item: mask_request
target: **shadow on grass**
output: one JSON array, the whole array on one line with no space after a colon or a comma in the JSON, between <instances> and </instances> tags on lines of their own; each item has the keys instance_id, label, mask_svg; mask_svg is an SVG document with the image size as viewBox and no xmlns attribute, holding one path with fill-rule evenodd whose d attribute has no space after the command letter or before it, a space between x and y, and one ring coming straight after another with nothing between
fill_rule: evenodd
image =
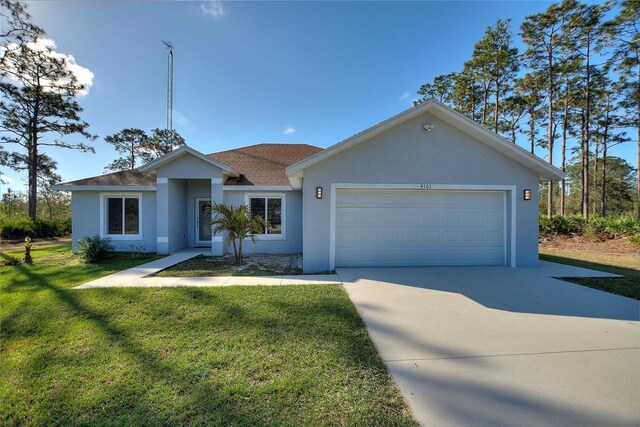
<instances>
[{"instance_id":1,"label":"shadow on grass","mask_svg":"<svg viewBox=\"0 0 640 427\"><path fill-rule=\"evenodd\" d=\"M47 278L30 271L27 265L14 266L31 282L37 282L38 288L52 292L55 297L79 317L90 322L98 328L113 346L117 346L138 361L137 365L156 381L164 382L168 387L179 387L181 394L192 396L190 404L195 412L200 413L209 422L216 424L239 425L261 425L265 423L258 414L246 409L247 405L241 405L232 398L224 398L214 389L209 387L202 382L185 382L183 373L164 361L157 355L147 350L130 338L124 329L113 324L110 320L110 316L88 307L81 302L78 292L53 285ZM37 330L21 330L19 319L27 314L26 301L22 301L20 305L2 318L2 335L6 337L27 336L37 333ZM127 404L134 406L137 413L142 410L145 424L160 425L171 421L166 415L158 414L151 408L144 408L141 399ZM43 363L60 356L45 347L39 355L32 355L29 363L33 368L33 375L40 375ZM232 316L242 313L232 306L227 308ZM46 324L46 319L38 318L36 327ZM133 407L124 407L122 416L126 416L127 411L131 411ZM73 420L58 419L47 422L68 422ZM73 363L69 360L62 363Z\"/></svg>"},{"instance_id":2,"label":"shadow on grass","mask_svg":"<svg viewBox=\"0 0 640 427\"><path fill-rule=\"evenodd\" d=\"M636 278L640 279L640 261L638 269L634 269L598 263L567 257L563 257L555 255L540 254L540 260L586 268L622 275L631 278Z\"/></svg>"},{"instance_id":3,"label":"shadow on grass","mask_svg":"<svg viewBox=\"0 0 640 427\"><path fill-rule=\"evenodd\" d=\"M339 381L331 369L314 366L331 366L331 359L369 377L376 371L378 384L388 375L371 343L359 317L348 299L338 292L314 300L315 292L322 297L322 288L303 287L310 290L299 297L293 288L254 288L250 291L259 295L260 304L242 298L242 289L202 289L198 288L154 289L121 289L71 290L66 278L78 272L74 269L36 270L27 265L14 266L21 275L2 287L12 290L16 304L5 312L0 332L6 345L19 345L22 339L39 338L38 342L30 345L19 375L27 377L27 385L20 383L49 417L39 421L67 424L102 422L113 423L158 425L180 423L227 425L260 425L279 424L279 414L295 413L297 405L308 408L315 407L313 395L324 388L315 389L314 379L306 374L278 383L278 377L290 375L287 358L296 356L281 349L295 349L297 338L308 353L310 349L318 350L317 358L304 355L312 366L290 365L302 372L309 368L326 376L329 389L334 392L344 386L345 399L355 399L348 383L336 386L332 381ZM79 339L73 334L85 329L91 335L95 330L111 350L84 358L65 348ZM245 385L226 382L224 368L237 366L236 357L245 358L254 349L267 358L240 370L247 375ZM104 363L109 369L125 365L125 374L115 373L116 383L106 387L101 386L102 376L77 367L85 362L95 364ZM380 411L390 411L392 420L397 420L391 407L402 414L402 400L386 385L384 398L373 394L368 403L379 402ZM104 272L112 266L82 266L82 271ZM63 384L63 392L50 394L45 389L56 384ZM272 380L275 385L260 389L253 386ZM87 391L96 395L84 402L78 399ZM374 410L361 418L381 419ZM222 354L218 353L220 343L232 345ZM38 422L27 415L15 422ZM51 380L51 376L66 374L75 377ZM171 390L170 396L157 396L159 390ZM242 334L240 342L234 337L226 341L228 334ZM314 418L333 405L323 402L324 406ZM20 407L14 403L14 415L19 417ZM237 355L234 348L241 348L246 354ZM282 301L281 291L291 297ZM62 324L55 318L61 312ZM330 417L345 417L331 412ZM132 310L142 311L139 318ZM16 404L26 405L24 398ZM85 385L81 383L83 377L89 382Z\"/></svg>"}]
</instances>

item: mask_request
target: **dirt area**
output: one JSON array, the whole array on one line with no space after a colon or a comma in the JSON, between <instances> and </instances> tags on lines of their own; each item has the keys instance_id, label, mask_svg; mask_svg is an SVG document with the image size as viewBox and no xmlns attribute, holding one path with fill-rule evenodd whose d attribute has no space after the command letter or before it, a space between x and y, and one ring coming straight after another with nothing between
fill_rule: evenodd
<instances>
[{"instance_id":1,"label":"dirt area","mask_svg":"<svg viewBox=\"0 0 640 427\"><path fill-rule=\"evenodd\" d=\"M296 275L302 273L302 254L254 254L243 257L243 263L240 265L235 264L233 255L226 255L221 257L203 256L192 259L176 265L158 273L157 276L172 277L178 276L185 277L231 276L284 275Z\"/></svg>"},{"instance_id":2,"label":"dirt area","mask_svg":"<svg viewBox=\"0 0 640 427\"><path fill-rule=\"evenodd\" d=\"M640 269L640 246L630 243L626 238L612 239L601 241L582 238L558 237L553 239L540 241L540 253L545 254L565 257L616 266L635 269Z\"/></svg>"},{"instance_id":3,"label":"dirt area","mask_svg":"<svg viewBox=\"0 0 640 427\"><path fill-rule=\"evenodd\" d=\"M640 245L635 245L629 242L626 238L614 239L608 239L603 241L580 238L562 237L558 237L553 239L540 241L540 248L552 250L578 250L588 252L606 252L613 255L627 255L633 253L640 255Z\"/></svg>"},{"instance_id":4,"label":"dirt area","mask_svg":"<svg viewBox=\"0 0 640 427\"><path fill-rule=\"evenodd\" d=\"M64 236L66 237L52 238L38 238L32 239L32 249L48 247L50 246L71 243L71 236ZM24 248L24 240L0 240L0 252L6 252L20 250Z\"/></svg>"}]
</instances>

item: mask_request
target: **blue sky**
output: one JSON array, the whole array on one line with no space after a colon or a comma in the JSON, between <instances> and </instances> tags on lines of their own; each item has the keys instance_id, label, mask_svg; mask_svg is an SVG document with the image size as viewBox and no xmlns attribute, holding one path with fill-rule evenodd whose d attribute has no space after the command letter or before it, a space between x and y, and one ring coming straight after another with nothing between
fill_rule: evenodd
<instances>
[{"instance_id":1,"label":"blue sky","mask_svg":"<svg viewBox=\"0 0 640 427\"><path fill-rule=\"evenodd\" d=\"M94 75L91 89L80 101L85 110L82 118L91 124L90 130L100 138L94 143L96 155L57 149L49 153L59 162L59 172L66 181L99 174L117 155L101 138L127 127L150 128L166 126L166 51L160 40L171 40L175 46L174 125L190 146L207 153L263 142L300 142L327 147L411 106L418 86L439 74L460 70L484 30L498 19L511 18L515 32L525 16L544 10L550 2L171 2L29 2L34 21L47 31L47 37L56 41L57 51L74 56L78 64L89 69ZM12 190L25 190L24 176L4 170ZM613 149L613 155L619 155L633 163L635 149L632 143ZM68 142L80 142L78 137L68 137Z\"/></svg>"}]
</instances>

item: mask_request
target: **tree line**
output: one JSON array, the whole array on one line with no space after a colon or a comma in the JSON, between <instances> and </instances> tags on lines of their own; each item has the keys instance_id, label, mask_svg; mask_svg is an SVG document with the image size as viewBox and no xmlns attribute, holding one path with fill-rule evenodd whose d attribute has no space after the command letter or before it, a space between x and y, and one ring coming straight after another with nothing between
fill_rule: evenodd
<instances>
[{"instance_id":1,"label":"tree line","mask_svg":"<svg viewBox=\"0 0 640 427\"><path fill-rule=\"evenodd\" d=\"M604 216L608 215L607 207L619 202L608 198L621 196L607 186L613 180L606 175L615 169L615 174L624 176L623 182L627 185L634 178L635 189L630 193L634 200L630 207L640 218L640 177L637 173L640 160L640 0L608 1L602 4L588 4L573 0L553 4L545 10L525 18L518 32L525 49L522 53L516 48L510 20L498 20L495 25L489 27L474 47L471 57L459 71L437 76L430 82L422 85L417 92L421 97L416 104L432 99L440 100L475 121L513 141L525 141L532 153L537 146L546 151L546 161L558 165L569 177L558 183L548 182L541 193L541 203L547 215L577 213L587 218L594 213ZM609 149L622 143L635 143L639 147L636 170L622 159L609 157ZM579 197L579 206L571 208L567 203L576 199L576 193ZM560 162L553 156L559 150ZM576 164L580 174L575 174Z\"/></svg>"},{"instance_id":2,"label":"tree line","mask_svg":"<svg viewBox=\"0 0 640 427\"><path fill-rule=\"evenodd\" d=\"M28 189L27 194L28 216L35 222L39 206L46 205L51 215L52 200L69 200L53 195L51 185L61 181L61 177L56 173L57 163L45 150L52 147L95 153L94 143L98 137L90 132L89 124L81 118L83 110L77 99L86 89L71 70L65 56L56 54L51 46L37 43L46 35L44 30L33 23L25 3L3 0L0 6L0 146L0 166L8 167L16 171L26 171L28 175ZM137 168L137 161L147 162L174 149L185 142L175 130L152 129L152 136L137 128L128 128L106 137L104 141L114 146L120 157L105 167L109 171ZM15 204L19 193L9 194L7 200ZM72 135L83 141L76 143L67 142Z\"/></svg>"}]
</instances>

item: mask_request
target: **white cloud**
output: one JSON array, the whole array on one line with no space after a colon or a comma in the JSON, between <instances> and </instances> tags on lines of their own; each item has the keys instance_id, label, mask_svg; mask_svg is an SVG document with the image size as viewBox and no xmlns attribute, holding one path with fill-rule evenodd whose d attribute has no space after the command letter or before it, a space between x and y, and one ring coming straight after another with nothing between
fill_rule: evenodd
<instances>
[{"instance_id":1,"label":"white cloud","mask_svg":"<svg viewBox=\"0 0 640 427\"><path fill-rule=\"evenodd\" d=\"M285 135L291 135L295 133L296 133L297 130L296 129L292 127L287 127L289 128L285 128L282 133Z\"/></svg>"},{"instance_id":2,"label":"white cloud","mask_svg":"<svg viewBox=\"0 0 640 427\"><path fill-rule=\"evenodd\" d=\"M399 100L403 100L407 99L411 96L410 92L405 92L407 91L403 92L401 96L400 95Z\"/></svg>"},{"instance_id":3,"label":"white cloud","mask_svg":"<svg viewBox=\"0 0 640 427\"><path fill-rule=\"evenodd\" d=\"M227 13L225 8L223 2L216 0L205 2L200 5L201 12L206 15L211 16L217 19L223 17Z\"/></svg>"},{"instance_id":4,"label":"white cloud","mask_svg":"<svg viewBox=\"0 0 640 427\"><path fill-rule=\"evenodd\" d=\"M75 57L72 55L68 55L56 51L56 44L54 40L43 38L37 40L34 42L28 42L27 47L32 50L46 52L50 57L65 60L67 69L74 75L78 83L84 86L84 89L78 94L83 95L87 95L93 83L94 73L87 68L77 64ZM20 49L16 44L9 45L9 50ZM12 64L8 60L6 66L8 70L11 70ZM44 85L48 84L45 80Z\"/></svg>"}]
</instances>

